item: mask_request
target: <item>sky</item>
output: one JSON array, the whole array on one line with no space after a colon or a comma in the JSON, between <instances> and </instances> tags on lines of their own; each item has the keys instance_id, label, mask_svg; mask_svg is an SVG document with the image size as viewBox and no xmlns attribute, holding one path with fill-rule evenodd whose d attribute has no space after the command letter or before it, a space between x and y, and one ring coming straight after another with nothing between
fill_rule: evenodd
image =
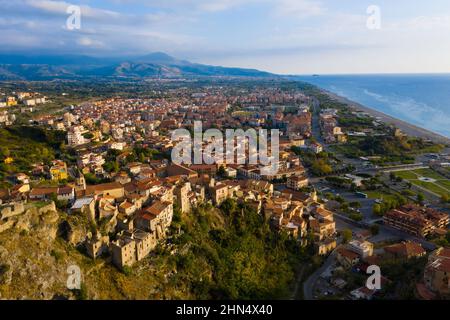
<instances>
[{"instance_id":1,"label":"sky","mask_svg":"<svg viewBox=\"0 0 450 320\"><path fill-rule=\"evenodd\" d=\"M118 56L143 55L152 52L165 52L178 58L206 64L252 68L283 74L342 74L365 73L450 73L450 0L280 0L78 0L67 1L47 0L0 0L0 53L53 54L84 54L96 56ZM66 11L72 4L80 7L80 28L71 28L66 24L71 15Z\"/></svg>"}]
</instances>

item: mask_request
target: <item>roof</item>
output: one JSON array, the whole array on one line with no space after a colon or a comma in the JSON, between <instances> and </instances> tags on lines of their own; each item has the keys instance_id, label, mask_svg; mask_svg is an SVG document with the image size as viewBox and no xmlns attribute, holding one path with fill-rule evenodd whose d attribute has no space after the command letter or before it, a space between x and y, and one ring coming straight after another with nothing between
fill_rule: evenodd
<instances>
[{"instance_id":1,"label":"roof","mask_svg":"<svg viewBox=\"0 0 450 320\"><path fill-rule=\"evenodd\" d=\"M355 259L359 258L359 256L356 252L355 254L354 252L344 248L339 248L337 251L339 255L340 255L346 258L351 260L355 260Z\"/></svg>"},{"instance_id":2,"label":"roof","mask_svg":"<svg viewBox=\"0 0 450 320\"><path fill-rule=\"evenodd\" d=\"M387 252L405 257L418 256L420 256L426 253L426 252L419 243L411 242L403 242L405 243L401 243L388 246L384 248L385 252Z\"/></svg>"},{"instance_id":3,"label":"roof","mask_svg":"<svg viewBox=\"0 0 450 320\"><path fill-rule=\"evenodd\" d=\"M41 196L48 195L54 193L56 194L58 190L58 188L56 187L42 187L40 188L33 188L30 193L30 195L31 197L36 196Z\"/></svg>"},{"instance_id":4,"label":"roof","mask_svg":"<svg viewBox=\"0 0 450 320\"><path fill-rule=\"evenodd\" d=\"M60 195L69 194L74 192L74 189L71 187L65 186L67 187L62 187L58 188L58 195Z\"/></svg>"},{"instance_id":5,"label":"roof","mask_svg":"<svg viewBox=\"0 0 450 320\"><path fill-rule=\"evenodd\" d=\"M71 210L75 210L80 209L84 206L88 205L95 199L91 198L79 198L81 199L77 199L71 208Z\"/></svg>"},{"instance_id":6,"label":"roof","mask_svg":"<svg viewBox=\"0 0 450 320\"><path fill-rule=\"evenodd\" d=\"M116 182L110 182L112 183L107 183L96 185L87 186L86 191L87 194L98 193L99 193L103 192L107 190L118 189L123 189L123 187L120 183Z\"/></svg>"},{"instance_id":7,"label":"roof","mask_svg":"<svg viewBox=\"0 0 450 320\"><path fill-rule=\"evenodd\" d=\"M132 207L134 205L126 201L120 204L120 206L121 208L128 209Z\"/></svg>"},{"instance_id":8,"label":"roof","mask_svg":"<svg viewBox=\"0 0 450 320\"><path fill-rule=\"evenodd\" d=\"M161 212L167 208L172 203L168 202L156 201L156 202L151 205L151 206L144 209L139 212L139 216L144 219L147 220L151 220L158 216Z\"/></svg>"}]
</instances>

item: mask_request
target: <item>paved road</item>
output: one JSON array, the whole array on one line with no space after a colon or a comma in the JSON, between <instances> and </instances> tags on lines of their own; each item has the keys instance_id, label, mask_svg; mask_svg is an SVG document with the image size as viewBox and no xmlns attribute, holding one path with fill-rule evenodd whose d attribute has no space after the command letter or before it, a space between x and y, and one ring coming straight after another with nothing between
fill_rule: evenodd
<instances>
[{"instance_id":1,"label":"paved road","mask_svg":"<svg viewBox=\"0 0 450 320\"><path fill-rule=\"evenodd\" d=\"M335 262L336 254L336 248L327 258L323 265L318 269L304 282L303 286L304 300L314 300L314 291L313 293L314 286L317 281L323 272Z\"/></svg>"}]
</instances>

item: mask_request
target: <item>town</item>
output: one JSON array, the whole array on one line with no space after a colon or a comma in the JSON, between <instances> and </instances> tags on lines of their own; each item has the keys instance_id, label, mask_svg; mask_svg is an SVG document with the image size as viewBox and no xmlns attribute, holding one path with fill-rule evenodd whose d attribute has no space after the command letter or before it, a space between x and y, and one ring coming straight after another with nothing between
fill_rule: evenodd
<instances>
[{"instance_id":1,"label":"town","mask_svg":"<svg viewBox=\"0 0 450 320\"><path fill-rule=\"evenodd\" d=\"M76 248L91 260L114 266L118 272L129 274L152 259L163 247L175 256L190 248L177 245L186 232L179 224L183 218L219 209L224 213L252 211L274 234L290 238L305 260L295 267L295 277L289 282L302 284L291 288L295 298L312 299L387 299L417 298L426 300L448 298L450 294L450 235L449 231L450 159L448 146L408 135L375 117L344 104L307 85L291 85L254 82L250 85L232 81L228 83L188 86L162 83L152 97L113 96L87 99L47 112L45 108L57 98L55 93L4 92L4 102L0 102L0 122L5 140L29 142L30 134L41 137L38 145L21 150L21 144L0 146L0 176L2 180L0 192L0 236L31 231L34 222L25 223L25 216L35 214L42 220L52 211L56 229L50 237L63 239L71 248ZM210 137L193 146L195 151L209 151L213 163L175 163L170 155L179 142L171 136L174 130L181 129L194 136L196 123L201 123L203 130L216 129L224 134L227 129L278 130L279 150L268 147L269 158L276 162L277 172L266 172L264 164L250 163L251 152L245 139L232 141L232 154L224 158L217 150L217 141ZM381 267L382 289L368 289L365 285L366 269L373 264ZM7 263L1 266L0 291L4 296L14 276Z\"/></svg>"}]
</instances>

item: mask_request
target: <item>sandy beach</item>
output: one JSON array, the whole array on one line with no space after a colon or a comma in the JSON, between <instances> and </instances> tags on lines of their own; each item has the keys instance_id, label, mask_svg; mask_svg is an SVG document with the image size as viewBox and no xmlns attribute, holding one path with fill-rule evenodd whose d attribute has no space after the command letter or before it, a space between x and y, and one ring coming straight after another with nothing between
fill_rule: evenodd
<instances>
[{"instance_id":1,"label":"sandy beach","mask_svg":"<svg viewBox=\"0 0 450 320\"><path fill-rule=\"evenodd\" d=\"M358 111L364 112L372 116L377 118L381 121L395 126L407 135L421 138L430 140L436 143L450 145L450 139L444 136L426 129L413 125L409 123L393 117L379 111L370 108L328 91L320 88L322 91L339 102L347 104L354 109Z\"/></svg>"}]
</instances>

